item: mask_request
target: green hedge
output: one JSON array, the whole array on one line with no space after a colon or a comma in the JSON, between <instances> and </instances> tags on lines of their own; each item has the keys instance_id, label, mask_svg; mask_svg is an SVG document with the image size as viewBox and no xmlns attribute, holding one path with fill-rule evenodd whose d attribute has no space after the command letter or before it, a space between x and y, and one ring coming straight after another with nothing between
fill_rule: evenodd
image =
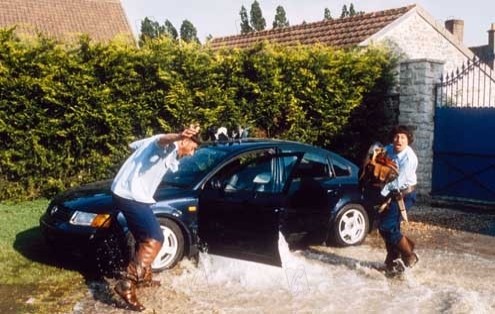
<instances>
[{"instance_id":1,"label":"green hedge","mask_svg":"<svg viewBox=\"0 0 495 314\"><path fill-rule=\"evenodd\" d=\"M239 124L250 127L254 134L297 140L335 149L351 158L358 156L362 147L341 145L343 132L353 134L355 127L349 119L361 104L365 104L367 98L381 99L391 83L392 58L387 51L376 48L346 51L320 46L302 47L286 47L261 44L250 49L213 51L207 47L170 40L166 37L149 41L141 49L119 41L98 45L83 36L77 44L68 45L45 38L19 39L12 29L0 30L0 168L0 200L15 199L30 199L42 196L49 197L63 189L86 182L112 177L128 153L127 144L134 139L160 132L178 131L191 120L199 121L204 129L213 125L234 128Z\"/></svg>"}]
</instances>

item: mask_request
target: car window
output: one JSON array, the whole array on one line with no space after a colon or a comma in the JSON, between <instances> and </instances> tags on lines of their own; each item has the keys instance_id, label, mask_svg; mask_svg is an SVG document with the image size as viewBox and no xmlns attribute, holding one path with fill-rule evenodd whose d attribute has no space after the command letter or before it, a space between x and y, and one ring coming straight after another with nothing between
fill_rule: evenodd
<instances>
[{"instance_id":1,"label":"car window","mask_svg":"<svg viewBox=\"0 0 495 314\"><path fill-rule=\"evenodd\" d=\"M349 166L334 158L333 160L332 158L332 164L334 172L336 177L344 177L349 176L351 175L351 171L349 167Z\"/></svg>"},{"instance_id":2,"label":"car window","mask_svg":"<svg viewBox=\"0 0 495 314\"><path fill-rule=\"evenodd\" d=\"M188 187L193 185L200 180L224 159L227 154L227 152L213 146L201 147L191 156L180 158L178 171L175 172L169 171L164 175L162 182L169 185Z\"/></svg>"},{"instance_id":3,"label":"car window","mask_svg":"<svg viewBox=\"0 0 495 314\"><path fill-rule=\"evenodd\" d=\"M329 177L330 175L329 166L326 157L318 154L306 153L303 157L301 161L297 166L294 171L293 178L297 179L298 178L306 178L304 177L316 178Z\"/></svg>"},{"instance_id":4,"label":"car window","mask_svg":"<svg viewBox=\"0 0 495 314\"><path fill-rule=\"evenodd\" d=\"M272 170L275 164L275 158L273 154L268 151L258 151L242 155L230 163L222 169L218 176L222 182L222 186L225 192L228 193L243 191L249 192L253 191L270 193L274 192L275 185Z\"/></svg>"}]
</instances>

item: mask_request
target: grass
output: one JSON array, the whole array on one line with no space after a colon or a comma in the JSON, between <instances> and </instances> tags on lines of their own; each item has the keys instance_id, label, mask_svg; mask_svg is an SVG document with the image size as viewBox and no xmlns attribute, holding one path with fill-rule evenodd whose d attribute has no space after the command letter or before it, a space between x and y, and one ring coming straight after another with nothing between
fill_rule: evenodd
<instances>
[{"instance_id":1,"label":"grass","mask_svg":"<svg viewBox=\"0 0 495 314\"><path fill-rule=\"evenodd\" d=\"M46 199L30 202L25 202L14 204L0 204L0 313L68 313L87 290L84 277L77 269L77 264L73 265L68 264L56 256L45 243L39 230L39 219L49 203Z\"/></svg>"}]
</instances>

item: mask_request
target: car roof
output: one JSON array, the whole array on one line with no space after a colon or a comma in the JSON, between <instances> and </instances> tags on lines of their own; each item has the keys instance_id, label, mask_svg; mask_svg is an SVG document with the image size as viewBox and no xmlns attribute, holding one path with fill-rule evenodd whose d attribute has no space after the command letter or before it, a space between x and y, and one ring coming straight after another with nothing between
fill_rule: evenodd
<instances>
[{"instance_id":1,"label":"car roof","mask_svg":"<svg viewBox=\"0 0 495 314\"><path fill-rule=\"evenodd\" d=\"M244 138L246 139L241 139L222 141L206 142L201 145L201 147L214 147L226 151L235 151L247 149L247 150L251 149L271 147L278 146L291 147L301 149L309 150L314 149L323 149L311 145L299 142L287 140L266 138Z\"/></svg>"},{"instance_id":2,"label":"car roof","mask_svg":"<svg viewBox=\"0 0 495 314\"><path fill-rule=\"evenodd\" d=\"M299 151L319 153L325 153L330 155L332 159L339 160L350 164L354 167L356 167L354 163L351 161L338 154L323 148L313 145L295 141L281 139L265 138L245 138L241 139L205 142L200 147L212 147L224 151L229 154L233 154L244 151L274 147L281 147L281 148Z\"/></svg>"}]
</instances>

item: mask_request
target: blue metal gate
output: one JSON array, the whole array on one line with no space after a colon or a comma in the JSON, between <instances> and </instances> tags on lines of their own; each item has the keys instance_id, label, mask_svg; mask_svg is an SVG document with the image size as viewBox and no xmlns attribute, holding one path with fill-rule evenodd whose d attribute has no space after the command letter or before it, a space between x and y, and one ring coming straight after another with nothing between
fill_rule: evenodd
<instances>
[{"instance_id":1,"label":"blue metal gate","mask_svg":"<svg viewBox=\"0 0 495 314\"><path fill-rule=\"evenodd\" d=\"M495 204L495 108L440 107L436 107L435 116L435 125L434 152L432 182L432 195L433 199L460 201L467 201L485 204Z\"/></svg>"},{"instance_id":2,"label":"blue metal gate","mask_svg":"<svg viewBox=\"0 0 495 314\"><path fill-rule=\"evenodd\" d=\"M455 71L441 78L441 82L435 88L436 99L435 114L433 171L432 178L432 199L464 202L466 201L484 204L495 204L495 74L492 67L475 58L468 61Z\"/></svg>"}]
</instances>

